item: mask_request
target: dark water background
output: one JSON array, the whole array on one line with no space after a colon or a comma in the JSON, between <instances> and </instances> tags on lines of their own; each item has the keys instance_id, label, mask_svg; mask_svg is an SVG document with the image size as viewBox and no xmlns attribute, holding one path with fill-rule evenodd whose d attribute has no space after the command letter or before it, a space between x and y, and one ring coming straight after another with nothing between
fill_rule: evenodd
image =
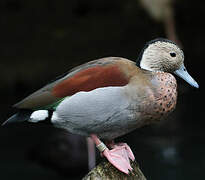
<instances>
[{"instance_id":1,"label":"dark water background","mask_svg":"<svg viewBox=\"0 0 205 180\"><path fill-rule=\"evenodd\" d=\"M0 5L0 95L0 121L2 122L15 112L10 106L39 88L50 80L71 68L84 62L106 56L121 56L132 60L136 59L145 42L157 37L165 37L163 25L152 20L139 5L136 0L130 0L126 1L118 0L105 1L101 0L64 0L60 1L50 0L1 0ZM199 83L201 89L194 89L182 80L178 80L179 88L179 95L177 109L167 120L157 125L145 127L119 139L128 143L133 150L143 172L148 179L157 180L180 180L205 179L204 172L205 168L204 91L205 29L205 1L194 1L180 0L175 3L175 15L178 35L183 47L185 55L185 63L190 73ZM87 151L85 139L42 124L36 124L23 123L0 128L0 180L21 179L47 179L52 180L79 179L87 173Z\"/></svg>"}]
</instances>

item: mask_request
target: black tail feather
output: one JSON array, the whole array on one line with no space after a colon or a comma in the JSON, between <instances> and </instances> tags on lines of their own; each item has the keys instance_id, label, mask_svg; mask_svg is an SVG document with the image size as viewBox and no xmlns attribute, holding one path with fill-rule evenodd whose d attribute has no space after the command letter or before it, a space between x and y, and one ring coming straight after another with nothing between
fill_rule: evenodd
<instances>
[{"instance_id":1,"label":"black tail feather","mask_svg":"<svg viewBox=\"0 0 205 180\"><path fill-rule=\"evenodd\" d=\"M22 122L29 120L30 117L33 111L31 110L27 110L23 109L21 110L12 116L3 123L2 122L2 126L6 125L11 123Z\"/></svg>"}]
</instances>

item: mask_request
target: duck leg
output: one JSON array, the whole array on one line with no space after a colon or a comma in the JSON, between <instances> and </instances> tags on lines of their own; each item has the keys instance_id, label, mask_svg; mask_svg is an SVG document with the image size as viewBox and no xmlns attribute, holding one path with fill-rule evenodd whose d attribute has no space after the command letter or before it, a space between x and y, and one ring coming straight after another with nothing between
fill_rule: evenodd
<instances>
[{"instance_id":1,"label":"duck leg","mask_svg":"<svg viewBox=\"0 0 205 180\"><path fill-rule=\"evenodd\" d=\"M92 139L88 137L87 140L88 155L88 167L89 171L95 167L96 163L96 158L95 149L95 145Z\"/></svg>"},{"instance_id":2,"label":"duck leg","mask_svg":"<svg viewBox=\"0 0 205 180\"><path fill-rule=\"evenodd\" d=\"M113 144L111 145L112 149L110 151L107 147L96 135L93 134L90 136L96 145L96 146L102 154L103 156L107 158L109 162L119 170L127 174L129 173L129 170L132 171L132 168L130 164L130 158L133 162L135 159L135 158L130 148L127 144L123 143L115 144L111 143Z\"/></svg>"}]
</instances>

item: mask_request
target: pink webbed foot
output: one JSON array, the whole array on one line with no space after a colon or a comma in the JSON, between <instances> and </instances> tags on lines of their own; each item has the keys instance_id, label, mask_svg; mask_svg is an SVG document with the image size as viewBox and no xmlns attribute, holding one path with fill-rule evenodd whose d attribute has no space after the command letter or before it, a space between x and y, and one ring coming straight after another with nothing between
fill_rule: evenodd
<instances>
[{"instance_id":1,"label":"pink webbed foot","mask_svg":"<svg viewBox=\"0 0 205 180\"><path fill-rule=\"evenodd\" d=\"M121 146L115 145L115 147L111 150L110 151L107 147L102 153L108 160L111 164L121 171L127 174L129 174L129 170L132 171L132 168L130 164L130 158L133 162L135 158L133 154L128 145L119 145Z\"/></svg>"},{"instance_id":2,"label":"pink webbed foot","mask_svg":"<svg viewBox=\"0 0 205 180\"><path fill-rule=\"evenodd\" d=\"M133 162L135 159L135 157L130 147L125 143L118 143L113 146L112 147L113 149L111 150L116 149L120 149L126 151L127 156L128 154L129 160L130 158Z\"/></svg>"},{"instance_id":3,"label":"pink webbed foot","mask_svg":"<svg viewBox=\"0 0 205 180\"><path fill-rule=\"evenodd\" d=\"M130 164L130 158L133 162L135 159L135 158L129 146L125 143L121 143L112 145L113 150L110 150L106 147L104 143L101 142L97 136L93 135L91 135L91 136L100 152L102 152L103 156L107 158L109 162L119 170L124 173L129 174L129 170L132 171L132 168Z\"/></svg>"}]
</instances>

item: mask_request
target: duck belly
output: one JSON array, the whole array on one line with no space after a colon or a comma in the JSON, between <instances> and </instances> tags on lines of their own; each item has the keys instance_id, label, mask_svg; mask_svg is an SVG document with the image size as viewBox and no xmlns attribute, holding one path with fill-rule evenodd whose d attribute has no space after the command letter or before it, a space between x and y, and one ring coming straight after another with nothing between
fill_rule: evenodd
<instances>
[{"instance_id":1,"label":"duck belly","mask_svg":"<svg viewBox=\"0 0 205 180\"><path fill-rule=\"evenodd\" d=\"M100 138L107 139L112 139L120 136L129 132L133 130L137 127L138 122L135 120L137 119L136 114L130 106L129 99L126 98L123 87L107 87L105 88L99 88L89 92L80 92L70 97L65 98L59 105L56 109L52 118L52 123L56 126L67 130L72 133L88 136L91 134L97 134Z\"/></svg>"}]
</instances>

